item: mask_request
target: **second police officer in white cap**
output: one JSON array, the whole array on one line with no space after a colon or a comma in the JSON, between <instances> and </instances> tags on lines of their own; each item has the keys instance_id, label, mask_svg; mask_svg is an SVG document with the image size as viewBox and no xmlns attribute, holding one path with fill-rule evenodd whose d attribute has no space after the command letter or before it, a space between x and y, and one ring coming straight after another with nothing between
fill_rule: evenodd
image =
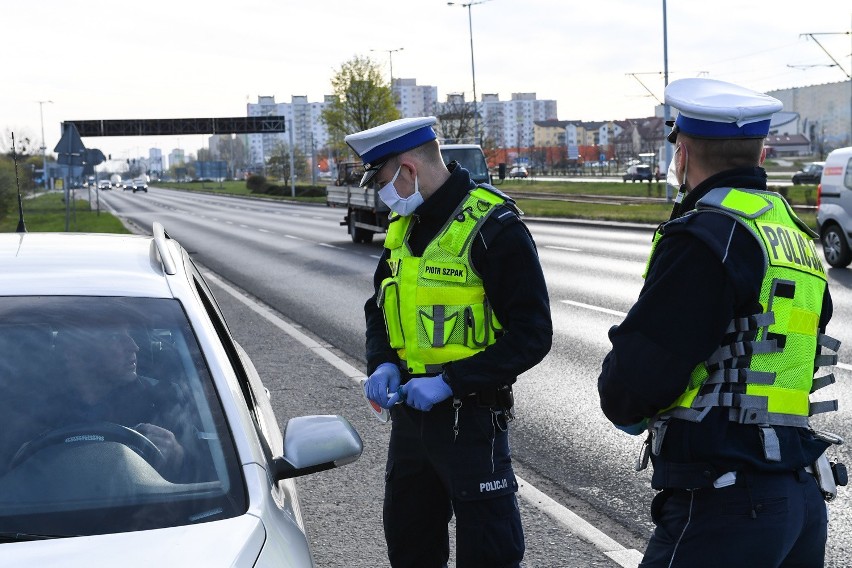
<instances>
[{"instance_id":1,"label":"second police officer in white cap","mask_svg":"<svg viewBox=\"0 0 852 568\"><path fill-rule=\"evenodd\" d=\"M385 476L384 531L392 567L435 568L447 565L449 554L448 522L456 516L456 567L518 567L524 553L524 540L508 443L508 424L512 411L511 386L519 376L542 360L551 347L552 328L547 291L535 245L511 199L489 186L477 186L459 163L444 164L434 130L435 117L400 119L347 137L346 142L362 159L367 170L360 185L372 184L393 212L374 278L375 294L366 302L366 352L369 377L365 385L367 397L391 411L392 429Z\"/></svg>"},{"instance_id":2,"label":"second police officer in white cap","mask_svg":"<svg viewBox=\"0 0 852 568\"><path fill-rule=\"evenodd\" d=\"M672 220L657 229L640 296L621 324L610 329L611 350L604 360L598 384L602 410L617 428L634 435L649 433L636 469L653 462L652 486L659 491L651 506L655 530L647 547L641 567L823 567L827 534L826 501L836 494L835 480L843 481L843 467L831 467L824 454L836 437L812 430L809 416L836 408L836 401L810 402L809 393L834 381L832 376L814 379L815 368L835 363L838 342L823 334L833 311L825 271L813 241L814 235L779 194L767 191L763 146L772 115L783 108L779 100L729 83L707 79L684 79L670 83L665 92L666 102L680 111L669 139L677 145L672 170L675 184L681 187Z\"/></svg>"}]
</instances>

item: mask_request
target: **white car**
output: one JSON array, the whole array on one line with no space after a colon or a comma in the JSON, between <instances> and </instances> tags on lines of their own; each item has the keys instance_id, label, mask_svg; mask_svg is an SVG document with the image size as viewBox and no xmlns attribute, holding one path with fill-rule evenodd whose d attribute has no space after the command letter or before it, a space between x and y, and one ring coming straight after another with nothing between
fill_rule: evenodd
<instances>
[{"instance_id":1,"label":"white car","mask_svg":"<svg viewBox=\"0 0 852 568\"><path fill-rule=\"evenodd\" d=\"M852 263L852 147L835 149L827 157L821 172L821 178L818 188L817 224L825 258L831 267L842 268Z\"/></svg>"},{"instance_id":2,"label":"white car","mask_svg":"<svg viewBox=\"0 0 852 568\"><path fill-rule=\"evenodd\" d=\"M292 478L353 462L361 455L362 441L350 423L340 416L309 416L290 419L282 436L266 390L246 353L233 338L211 292L184 249L155 222L153 236L29 233L0 235L0 333L0 566L126 567L207 566L297 567L314 566Z\"/></svg>"}]
</instances>

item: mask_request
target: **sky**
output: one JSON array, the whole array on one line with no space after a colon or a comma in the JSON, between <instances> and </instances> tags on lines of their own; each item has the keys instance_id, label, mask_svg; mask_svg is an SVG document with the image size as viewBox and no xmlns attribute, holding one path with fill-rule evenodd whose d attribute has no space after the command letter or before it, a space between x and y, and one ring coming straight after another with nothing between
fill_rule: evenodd
<instances>
[{"instance_id":1,"label":"sky","mask_svg":"<svg viewBox=\"0 0 852 568\"><path fill-rule=\"evenodd\" d=\"M306 95L314 103L332 92L331 79L344 63L357 55L371 57L390 76L415 79L418 85L436 85L439 101L459 91L472 98L471 32L477 96L488 93L508 101L513 93L535 93L538 99L557 100L559 120L613 120L651 116L663 95L667 62L669 79L703 76L734 82L761 91L845 81L852 66L852 5L846 0L781 0L759 2L752 0L668 0L664 19L663 0L489 0L466 7L441 0L327 0L299 1L147 0L139 3L122 0L43 0L4 3L0 25L0 58L6 71L0 79L0 139L8 146L11 133L41 141L42 124L48 153L57 145L63 120L216 117L246 116L246 104L271 94L277 102L289 102L292 95ZM206 136L132 138L122 137L83 138L84 144L121 160L147 155L150 147L160 147L165 154L178 146L190 154L205 146Z\"/></svg>"}]
</instances>

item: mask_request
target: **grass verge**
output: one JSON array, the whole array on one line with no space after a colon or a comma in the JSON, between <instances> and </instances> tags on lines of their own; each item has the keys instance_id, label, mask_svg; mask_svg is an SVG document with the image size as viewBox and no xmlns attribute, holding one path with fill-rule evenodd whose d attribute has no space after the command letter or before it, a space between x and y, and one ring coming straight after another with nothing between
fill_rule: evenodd
<instances>
[{"instance_id":1,"label":"grass verge","mask_svg":"<svg viewBox=\"0 0 852 568\"><path fill-rule=\"evenodd\" d=\"M536 199L521 199L516 202L521 209L528 217L546 217L638 223L651 224L655 225L668 220L671 213L672 205L665 203L627 204L623 203L619 204L592 203L544 200ZM796 211L797 216L816 232L816 213L812 211Z\"/></svg>"},{"instance_id":2,"label":"grass verge","mask_svg":"<svg viewBox=\"0 0 852 568\"><path fill-rule=\"evenodd\" d=\"M40 195L34 198L24 200L23 204L25 224L28 232L66 232L66 206L61 192ZM99 212L95 209L90 208L88 200L74 199L71 203L67 215L69 232L114 233L129 233L118 218L103 209ZM18 222L17 207L0 221L0 232L15 232Z\"/></svg>"},{"instance_id":3,"label":"grass verge","mask_svg":"<svg viewBox=\"0 0 852 568\"><path fill-rule=\"evenodd\" d=\"M658 202L630 204L616 204L536 199L518 199L518 206L530 217L571 218L576 219L639 223L656 225L668 219L671 211L671 204ZM29 232L65 232L66 211L62 193L49 193L24 201L25 221ZM76 199L69 216L69 232L97 232L124 233L128 232L117 218L103 210L98 214L96 210L91 210L87 200ZM224 193L235 195L251 195L243 182L222 182ZM14 232L17 226L16 209L0 221L0 232ZM562 186L565 192L593 189L599 184L588 183L558 184L553 182L553 186ZM531 184L515 182L503 184L500 189L511 194L513 190L529 192ZM816 230L816 214L811 211L798 211L799 217L812 228ZM324 203L325 198L309 197L297 197L296 201ZM182 190L191 185L198 191L213 191L199 186L203 184L173 184ZM796 195L804 197L805 186L798 186L799 191L791 192L795 204ZM539 183L535 186L544 186L543 192L556 193L549 183ZM219 183L212 182L205 185L211 186ZM601 183L600 185L621 185ZM613 195L605 192L600 194Z\"/></svg>"}]
</instances>

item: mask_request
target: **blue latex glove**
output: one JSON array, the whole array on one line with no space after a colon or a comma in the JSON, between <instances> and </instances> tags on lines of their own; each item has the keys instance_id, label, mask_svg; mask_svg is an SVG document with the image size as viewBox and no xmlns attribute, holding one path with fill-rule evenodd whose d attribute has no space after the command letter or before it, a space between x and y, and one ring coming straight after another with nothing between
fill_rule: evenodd
<instances>
[{"instance_id":1,"label":"blue latex glove","mask_svg":"<svg viewBox=\"0 0 852 568\"><path fill-rule=\"evenodd\" d=\"M616 428L628 434L633 435L638 435L642 434L647 430L648 426L648 419L646 418L641 421L637 423L631 425L623 426L615 424Z\"/></svg>"},{"instance_id":2,"label":"blue latex glove","mask_svg":"<svg viewBox=\"0 0 852 568\"><path fill-rule=\"evenodd\" d=\"M436 375L434 376L414 378L401 387L401 396L408 405L418 410L425 411L429 411L433 405L445 400L452 396L452 391L448 384L444 381L442 375Z\"/></svg>"},{"instance_id":3,"label":"blue latex glove","mask_svg":"<svg viewBox=\"0 0 852 568\"><path fill-rule=\"evenodd\" d=\"M396 393L400 386L401 378L400 372L397 365L392 363L381 363L365 382L365 391L368 398L379 405L384 408L391 408L398 398ZM392 402L389 396L391 393L396 397Z\"/></svg>"}]
</instances>

